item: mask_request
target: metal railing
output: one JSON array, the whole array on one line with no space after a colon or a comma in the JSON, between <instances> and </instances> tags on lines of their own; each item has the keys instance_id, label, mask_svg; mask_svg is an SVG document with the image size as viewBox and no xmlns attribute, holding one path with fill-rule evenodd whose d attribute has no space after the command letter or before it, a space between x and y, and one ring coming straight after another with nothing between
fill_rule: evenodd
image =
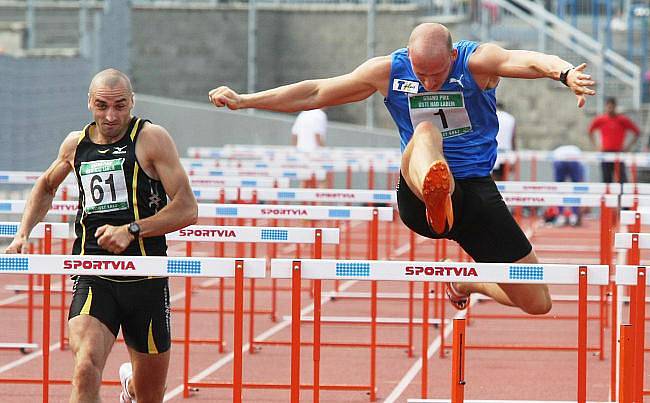
<instances>
[{"instance_id":1,"label":"metal railing","mask_svg":"<svg viewBox=\"0 0 650 403\"><path fill-rule=\"evenodd\" d=\"M553 53L573 63L585 61L590 65L590 70L599 84L596 106L599 110L603 110L604 98L609 94L617 94L619 104L628 109L638 110L641 104L642 86L642 77L641 68L618 53L605 47L605 45L550 12L539 4L529 0L481 0L480 35L482 41L493 40L502 40L508 42L519 40L524 46L536 43L537 50L548 53Z\"/></svg>"}]
</instances>

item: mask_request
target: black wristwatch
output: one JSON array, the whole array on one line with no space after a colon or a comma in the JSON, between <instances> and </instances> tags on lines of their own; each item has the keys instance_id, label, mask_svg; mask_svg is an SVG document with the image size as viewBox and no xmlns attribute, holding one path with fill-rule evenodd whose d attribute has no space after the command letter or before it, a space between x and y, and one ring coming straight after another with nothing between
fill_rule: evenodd
<instances>
[{"instance_id":1,"label":"black wristwatch","mask_svg":"<svg viewBox=\"0 0 650 403\"><path fill-rule=\"evenodd\" d=\"M133 222L128 225L127 229L130 234L134 236L135 239L138 239L140 234L141 229L140 225L135 222Z\"/></svg>"},{"instance_id":2,"label":"black wristwatch","mask_svg":"<svg viewBox=\"0 0 650 403\"><path fill-rule=\"evenodd\" d=\"M563 84L568 87L567 78L570 71L576 67L571 67L566 70L560 73L559 81Z\"/></svg>"}]
</instances>

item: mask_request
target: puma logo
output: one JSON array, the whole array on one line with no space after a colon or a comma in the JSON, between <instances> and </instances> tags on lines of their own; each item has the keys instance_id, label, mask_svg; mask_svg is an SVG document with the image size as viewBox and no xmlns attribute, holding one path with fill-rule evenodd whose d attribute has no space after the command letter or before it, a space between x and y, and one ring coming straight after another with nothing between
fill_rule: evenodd
<instances>
[{"instance_id":1,"label":"puma logo","mask_svg":"<svg viewBox=\"0 0 650 403\"><path fill-rule=\"evenodd\" d=\"M456 83L457 84L462 88L464 89L464 87L461 80L462 80L464 74L460 74L462 75L458 78L455 78L453 77L448 80L448 83L452 84Z\"/></svg>"},{"instance_id":2,"label":"puma logo","mask_svg":"<svg viewBox=\"0 0 650 403\"><path fill-rule=\"evenodd\" d=\"M110 149L105 149L103 150L99 150L97 151L101 154L104 154L108 152Z\"/></svg>"},{"instance_id":3,"label":"puma logo","mask_svg":"<svg viewBox=\"0 0 650 403\"><path fill-rule=\"evenodd\" d=\"M113 155L118 154L124 154L126 153L125 149L129 146L126 145L125 146L119 147L114 147L113 153L112 153Z\"/></svg>"}]
</instances>

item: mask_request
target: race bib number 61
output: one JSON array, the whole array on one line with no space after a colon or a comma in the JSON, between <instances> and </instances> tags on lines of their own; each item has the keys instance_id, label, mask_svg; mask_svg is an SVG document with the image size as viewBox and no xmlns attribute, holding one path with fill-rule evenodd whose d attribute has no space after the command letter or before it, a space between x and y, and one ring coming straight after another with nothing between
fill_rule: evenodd
<instances>
[{"instance_id":1,"label":"race bib number 61","mask_svg":"<svg viewBox=\"0 0 650 403\"><path fill-rule=\"evenodd\" d=\"M125 177L123 169L124 157L119 159L82 162L80 169L80 175L85 197L85 205L84 209L87 214L100 213L129 209L128 198L128 194Z\"/></svg>"}]
</instances>

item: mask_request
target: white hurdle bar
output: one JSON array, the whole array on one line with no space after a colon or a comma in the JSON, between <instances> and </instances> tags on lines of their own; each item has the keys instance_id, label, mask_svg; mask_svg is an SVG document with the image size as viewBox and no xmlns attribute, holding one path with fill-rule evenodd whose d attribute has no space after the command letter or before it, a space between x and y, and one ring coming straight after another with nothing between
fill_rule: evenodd
<instances>
[{"instance_id":1,"label":"white hurdle bar","mask_svg":"<svg viewBox=\"0 0 650 403\"><path fill-rule=\"evenodd\" d=\"M259 205L237 204L199 204L199 217L210 218L240 218L263 219L289 219L316 220L336 220L345 221L352 220L369 221L373 220L375 210L379 221L392 221L394 209L390 207L325 206L279 205Z\"/></svg>"},{"instance_id":2,"label":"white hurdle bar","mask_svg":"<svg viewBox=\"0 0 650 403\"><path fill-rule=\"evenodd\" d=\"M317 235L317 229L313 228L287 227L257 227L235 226L215 226L193 225L165 235L168 241L203 242L237 242L260 243L315 243L316 236L322 236L322 243L327 244L337 244L339 241L339 228L326 228L320 229L319 235Z\"/></svg>"},{"instance_id":3,"label":"white hurdle bar","mask_svg":"<svg viewBox=\"0 0 650 403\"><path fill-rule=\"evenodd\" d=\"M619 196L615 194L550 194L542 193L538 194L524 193L502 193L503 198L507 205L512 206L528 206L532 207L539 206L565 206L569 207L573 206L592 207L596 207L601 206L601 202L605 201L605 206L614 208L618 207L618 200Z\"/></svg>"},{"instance_id":4,"label":"white hurdle bar","mask_svg":"<svg viewBox=\"0 0 650 403\"><path fill-rule=\"evenodd\" d=\"M583 194L617 194L621 193L621 185L617 183L613 183L609 184L605 183L585 182L541 182L519 181L497 181L496 184L499 191L509 193L560 193Z\"/></svg>"},{"instance_id":5,"label":"white hurdle bar","mask_svg":"<svg viewBox=\"0 0 650 403\"><path fill-rule=\"evenodd\" d=\"M641 226L650 224L650 210L643 208L635 211L629 210L620 212L620 224L629 226L629 232L641 232Z\"/></svg>"},{"instance_id":6,"label":"white hurdle bar","mask_svg":"<svg viewBox=\"0 0 650 403\"><path fill-rule=\"evenodd\" d=\"M51 232L49 236L53 239L67 239L71 236L70 229L70 225L66 223L58 223L40 222L32 230L28 238L37 239L44 239L46 236L46 227L49 226ZM14 238L20 227L20 223L16 222L0 222L0 238Z\"/></svg>"},{"instance_id":7,"label":"white hurdle bar","mask_svg":"<svg viewBox=\"0 0 650 403\"><path fill-rule=\"evenodd\" d=\"M228 177L210 176L190 176L189 178L191 186L212 186L235 187L278 187L285 188L290 186L290 178L282 178L264 177L260 176L256 177L252 176L232 176Z\"/></svg>"},{"instance_id":8,"label":"white hurdle bar","mask_svg":"<svg viewBox=\"0 0 650 403\"><path fill-rule=\"evenodd\" d=\"M196 175L189 177L191 185L196 185L225 186L232 187L288 187L290 184L290 178L286 177L246 176L200 176ZM33 185L38 178L42 175L42 172L32 171L0 171L0 184L14 184ZM69 175L62 184L76 186L76 181L73 175Z\"/></svg>"},{"instance_id":9,"label":"white hurdle bar","mask_svg":"<svg viewBox=\"0 0 650 403\"><path fill-rule=\"evenodd\" d=\"M278 259L271 259L271 278L291 278L295 287L303 278L318 281L330 279L375 281L446 282L478 282L524 284L570 284L579 286L578 376L578 384L577 401L586 403L587 313L587 285L607 285L609 281L609 267L605 265L512 264L451 262L352 260ZM292 294L292 359L291 363L292 393L292 402L299 402L300 370L300 294L294 290ZM427 365L427 312L423 311L424 322L423 326L422 379L422 397L426 399ZM376 342L376 299L371 310L371 344ZM375 395L374 365L376 358L371 348L371 364L370 387L371 401ZM317 368L319 364L319 347L314 344L314 367L315 371L314 392L316 397L318 387ZM314 311L314 340L320 340L320 311ZM452 396L462 392L465 383L461 378L452 383ZM315 295L314 305L318 306L321 295Z\"/></svg>"},{"instance_id":10,"label":"white hurdle bar","mask_svg":"<svg viewBox=\"0 0 650 403\"><path fill-rule=\"evenodd\" d=\"M307 188L239 187L205 186L193 186L192 190L197 200L201 202L219 202L223 203L235 201L280 202L309 202L332 203L385 203L396 204L396 192L392 190L339 189ZM78 197L78 187L74 185L62 185L59 189L58 195L62 197L65 190L66 199Z\"/></svg>"},{"instance_id":11,"label":"white hurdle bar","mask_svg":"<svg viewBox=\"0 0 650 403\"><path fill-rule=\"evenodd\" d=\"M392 221L394 208L390 207L328 206L276 205L228 204L216 204L200 203L199 208L199 218L243 218L266 219L293 219L316 220L338 220L342 221L353 220L369 221L373 219L373 210L377 210L379 221ZM62 215L77 215L78 201L54 201L52 207L47 214ZM25 208L26 200L0 200L0 214L22 214Z\"/></svg>"},{"instance_id":12,"label":"white hurdle bar","mask_svg":"<svg viewBox=\"0 0 650 403\"><path fill-rule=\"evenodd\" d=\"M199 176L214 176L225 177L240 176L247 177L245 176L255 177L262 176L274 178L286 178L298 180L306 180L315 179L320 181L326 179L326 171L321 169L308 169L303 167L294 169L276 168L256 168L252 169L244 168L190 168L186 170L190 177Z\"/></svg>"},{"instance_id":13,"label":"white hurdle bar","mask_svg":"<svg viewBox=\"0 0 650 403\"><path fill-rule=\"evenodd\" d=\"M223 196L223 202L236 200L262 202L307 202L330 203L379 203L396 204L396 192L389 190L330 189L309 189L287 188L194 188L193 192L198 201L210 201L221 200Z\"/></svg>"},{"instance_id":14,"label":"white hurdle bar","mask_svg":"<svg viewBox=\"0 0 650 403\"><path fill-rule=\"evenodd\" d=\"M620 203L621 207L625 208L629 208L635 210L642 210L650 208L650 195L636 194L622 194Z\"/></svg>"},{"instance_id":15,"label":"white hurdle bar","mask_svg":"<svg viewBox=\"0 0 650 403\"><path fill-rule=\"evenodd\" d=\"M69 255L32 255L18 254L16 255L0 255L0 273L5 274L82 275L125 276L148 276L181 277L187 276L198 277L235 277L235 260L245 260L244 277L251 278L265 278L265 259L203 258L181 257L139 256Z\"/></svg>"},{"instance_id":16,"label":"white hurdle bar","mask_svg":"<svg viewBox=\"0 0 650 403\"><path fill-rule=\"evenodd\" d=\"M646 195L650 194L650 184L646 183L624 183L623 186L622 193L627 194L639 194Z\"/></svg>"},{"instance_id":17,"label":"white hurdle bar","mask_svg":"<svg viewBox=\"0 0 650 403\"><path fill-rule=\"evenodd\" d=\"M182 277L235 277L235 317L243 318L243 285L244 277L253 278L264 278L266 271L266 259L242 258L198 258L135 256L67 255L0 255L0 274L44 274L43 313L43 346L50 346L50 276L58 274L71 275L102 275ZM243 321L234 320L234 331L233 402L242 401ZM49 348L45 347L43 351L42 380L29 379L22 383L42 383L43 403L48 403L50 383L69 383L69 380L51 380L49 374ZM20 382L17 379L7 378L0 381L5 383ZM185 352L189 351L189 342L185 340Z\"/></svg>"},{"instance_id":18,"label":"white hurdle bar","mask_svg":"<svg viewBox=\"0 0 650 403\"><path fill-rule=\"evenodd\" d=\"M286 159L269 162L257 160L204 159L198 158L197 159L187 158L181 159L181 162L186 169L201 168L199 169L209 168L218 169L223 168L262 169L274 168L289 169L303 169L306 165L315 169L322 170L328 173L366 173L372 170L377 173L400 173L400 160L377 160L355 159L312 158L304 159L288 156L287 155Z\"/></svg>"}]
</instances>

